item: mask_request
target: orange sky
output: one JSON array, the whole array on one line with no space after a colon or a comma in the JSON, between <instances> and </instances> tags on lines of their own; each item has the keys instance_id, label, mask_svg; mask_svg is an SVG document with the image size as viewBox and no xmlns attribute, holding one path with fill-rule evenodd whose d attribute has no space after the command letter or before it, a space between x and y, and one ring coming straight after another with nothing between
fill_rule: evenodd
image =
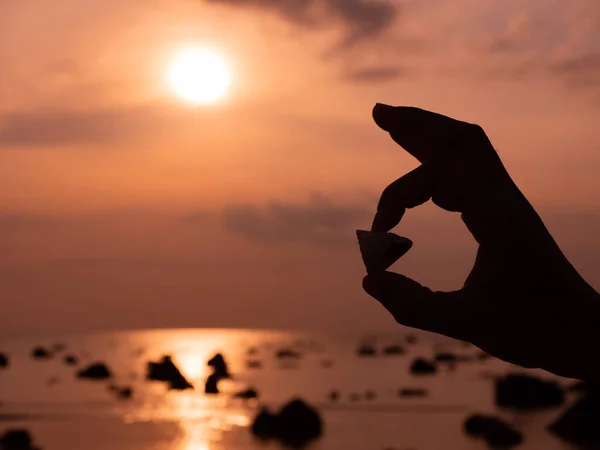
<instances>
[{"instance_id":1,"label":"orange sky","mask_svg":"<svg viewBox=\"0 0 600 450\"><path fill-rule=\"evenodd\" d=\"M355 227L368 227L381 189L417 164L370 121L374 102L420 106L484 126L511 174L542 216L569 258L595 288L600 288L600 182L597 176L600 166L600 4L595 0L482 2L478 0L320 1L310 12L294 1L218 0L132 2L85 0L8 0L0 3L0 293L6 333L133 327L213 326L366 329L394 327L391 318L360 289L363 268L354 238ZM397 232L415 240L414 247L396 269L438 289L459 287L476 249L457 217L426 206L409 214ZM225 102L208 108L185 104L170 92L164 73L176 49L189 44L209 45L230 60L234 75L233 88Z\"/></svg>"}]
</instances>

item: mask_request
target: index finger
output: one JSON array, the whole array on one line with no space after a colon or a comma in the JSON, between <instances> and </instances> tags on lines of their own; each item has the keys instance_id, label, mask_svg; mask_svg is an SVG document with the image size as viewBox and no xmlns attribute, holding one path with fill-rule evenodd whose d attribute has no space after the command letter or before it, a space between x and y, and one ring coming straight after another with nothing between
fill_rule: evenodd
<instances>
[{"instance_id":1,"label":"index finger","mask_svg":"<svg viewBox=\"0 0 600 450\"><path fill-rule=\"evenodd\" d=\"M434 166L430 163L425 163L395 181L385 188L381 195L371 229L373 231L389 231L399 224L406 210L420 205L432 198L435 182Z\"/></svg>"},{"instance_id":2,"label":"index finger","mask_svg":"<svg viewBox=\"0 0 600 450\"><path fill-rule=\"evenodd\" d=\"M377 103L373 109L372 114L374 121L380 128L389 133L393 140L421 162L430 161L442 155L452 148L452 144L471 124L453 119L444 115L414 107L402 106L393 106Z\"/></svg>"}]
</instances>

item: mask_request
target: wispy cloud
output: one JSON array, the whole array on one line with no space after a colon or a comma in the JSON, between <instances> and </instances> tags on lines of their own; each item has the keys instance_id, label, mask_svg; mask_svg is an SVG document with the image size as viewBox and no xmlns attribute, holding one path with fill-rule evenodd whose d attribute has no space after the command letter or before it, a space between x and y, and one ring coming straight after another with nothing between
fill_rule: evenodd
<instances>
[{"instance_id":1,"label":"wispy cloud","mask_svg":"<svg viewBox=\"0 0 600 450\"><path fill-rule=\"evenodd\" d=\"M397 7L389 1L383 0L246 0L206 0L207 3L224 4L234 6L252 8L275 13L286 20L296 25L308 28L317 28L326 27L333 24L340 24L346 29L346 36L345 45L352 45L361 40L378 35L393 24L397 15Z\"/></svg>"},{"instance_id":2,"label":"wispy cloud","mask_svg":"<svg viewBox=\"0 0 600 450\"><path fill-rule=\"evenodd\" d=\"M354 237L352 230L371 213L369 208L362 204L337 204L328 197L320 194L315 194L306 202L301 203L297 202L273 201L264 206L246 205L231 205L225 208L222 213L223 224L229 230L256 241L273 244L292 243L307 243L322 246L335 246L346 243Z\"/></svg>"},{"instance_id":3,"label":"wispy cloud","mask_svg":"<svg viewBox=\"0 0 600 450\"><path fill-rule=\"evenodd\" d=\"M406 68L395 66L376 66L372 67L363 68L348 72L346 76L347 80L355 82L368 83L379 83L413 75L413 70Z\"/></svg>"}]
</instances>

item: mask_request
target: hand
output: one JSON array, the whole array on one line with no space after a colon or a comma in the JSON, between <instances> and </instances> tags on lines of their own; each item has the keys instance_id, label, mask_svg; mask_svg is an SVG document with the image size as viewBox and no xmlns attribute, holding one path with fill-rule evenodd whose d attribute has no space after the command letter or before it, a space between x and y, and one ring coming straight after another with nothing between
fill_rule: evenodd
<instances>
[{"instance_id":1,"label":"hand","mask_svg":"<svg viewBox=\"0 0 600 450\"><path fill-rule=\"evenodd\" d=\"M393 140L422 163L419 167L395 181L383 191L372 226L373 231L389 231L399 223L407 208L417 207L429 200L443 209L460 213L463 221L479 245L475 263L462 289L452 292L435 292L404 276L389 272L366 276L363 281L363 289L386 307L398 323L470 342L500 359L529 368L541 368L562 376L585 379L600 379L600 362L594 354L600 338L600 297L579 275L562 253L533 208L511 179L495 150L481 127L413 107L394 107L377 104L372 113L378 126L389 133Z\"/></svg>"}]
</instances>

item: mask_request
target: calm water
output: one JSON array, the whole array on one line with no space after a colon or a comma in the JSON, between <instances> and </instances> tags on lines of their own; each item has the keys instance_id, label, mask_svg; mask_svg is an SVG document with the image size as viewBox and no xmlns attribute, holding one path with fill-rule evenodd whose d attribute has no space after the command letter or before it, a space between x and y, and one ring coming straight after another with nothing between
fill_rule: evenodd
<instances>
[{"instance_id":1,"label":"calm water","mask_svg":"<svg viewBox=\"0 0 600 450\"><path fill-rule=\"evenodd\" d=\"M435 375L413 376L407 369L415 356L431 357L435 349L451 350L466 355L476 355L477 348L427 335L418 335L417 343L407 345L408 354L360 358L356 354L357 345L367 338L379 349L391 344L404 344L407 338L403 334L382 336L329 336L318 334L233 330L163 330L109 333L89 335L0 341L0 350L10 356L10 367L0 372L0 432L9 427L25 426L32 431L37 443L46 450L145 449L161 450L276 449L276 444L263 445L253 440L248 428L258 405L231 399L229 394L252 386L259 391L262 402L276 407L298 395L322 411L325 424L325 436L310 447L315 449L356 450L394 448L427 450L450 449L486 449L485 445L462 434L462 421L470 412L495 412L489 375L516 369L495 359L459 364L455 369L445 368ZM561 413L561 409L534 414L498 413L526 434L526 442L520 448L554 450L572 448L546 432L543 427ZM134 388L133 400L118 400L105 382L77 380L74 375L75 368L63 364L63 356L71 352L81 359L79 366L96 361L106 362L116 375L113 383ZM182 372L196 387L194 391L170 392L160 383L147 383L144 378L147 360L158 360L164 354L170 354ZM204 380L210 371L205 362L217 351L223 354L235 379L219 384L223 394L215 398L204 396ZM57 343L66 343L66 349L50 360L38 361L29 358L33 345L50 346ZM302 351L303 357L297 362L282 362L273 355L281 347L292 347ZM397 396L398 388L423 387L431 392L427 398L402 399ZM328 395L334 388L342 395L338 402L329 402ZM246 367L249 359L262 361L262 369L253 369ZM364 394L370 390L377 396L370 401ZM249 349L255 347L256 353L248 357Z\"/></svg>"}]
</instances>

